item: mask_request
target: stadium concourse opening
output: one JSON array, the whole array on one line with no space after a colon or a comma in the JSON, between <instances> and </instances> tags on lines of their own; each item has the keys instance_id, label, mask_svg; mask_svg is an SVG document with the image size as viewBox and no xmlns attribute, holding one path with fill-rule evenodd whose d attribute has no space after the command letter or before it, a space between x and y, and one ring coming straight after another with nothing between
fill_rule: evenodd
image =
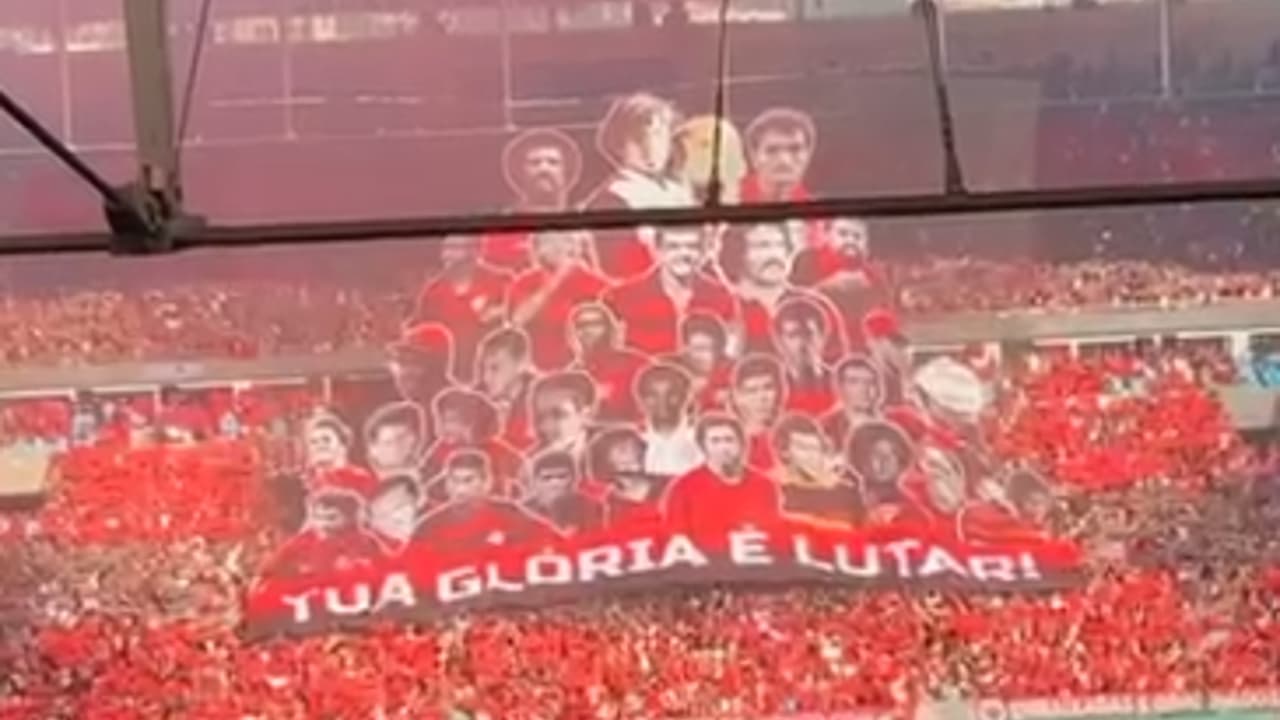
<instances>
[{"instance_id":1,"label":"stadium concourse opening","mask_svg":"<svg viewBox=\"0 0 1280 720\"><path fill-rule=\"evenodd\" d=\"M1037 2L486 0L127 1L29 0L0 8L0 78L16 131L0 137L0 405L0 720L447 718L453 720L1204 718L1263 720L1280 711L1280 205L1280 5L1271 0ZM182 249L138 258L101 253L125 235L135 250Z\"/></svg>"}]
</instances>

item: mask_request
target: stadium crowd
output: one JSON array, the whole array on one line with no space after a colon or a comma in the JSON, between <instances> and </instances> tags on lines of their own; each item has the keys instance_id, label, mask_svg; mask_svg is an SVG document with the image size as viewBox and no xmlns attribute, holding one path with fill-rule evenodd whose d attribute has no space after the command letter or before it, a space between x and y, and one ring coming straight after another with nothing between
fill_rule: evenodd
<instances>
[{"instance_id":1,"label":"stadium crowd","mask_svg":"<svg viewBox=\"0 0 1280 720\"><path fill-rule=\"evenodd\" d=\"M329 453L352 433L335 421L334 393L311 388L160 393L158 398L77 397L6 404L3 438L54 448L49 496L37 509L0 509L0 720L176 718L592 718L751 717L871 709L899 718L921 703L956 696L1007 699L1129 693L1212 693L1280 685L1280 549L1271 535L1280 512L1280 458L1273 441L1244 442L1205 384L1235 376L1219 353L1175 345L1081 357L1030 353L1001 367L976 438L999 461L1051 478L1041 529L1085 547L1088 564L1076 585L1038 594L946 593L921 588L855 592L828 588L676 590L530 611L457 615L414 626L382 625L347 634L247 640L241 603L283 540L276 481L296 460L297 427L319 418ZM808 290L836 277L823 293L892 291L876 300L916 313L1141 303L1159 306L1272 296L1277 278L1266 270L1236 276L1202 273L1192 265L1108 257L1030 266L976 259L929 261L909 270L868 264L865 226L846 220L784 233L768 226L731 231L717 254L703 229L637 230L586 241L575 235L444 240L441 272L421 291L408 328L401 327L410 293L375 283L362 292L283 284L203 284L151 292L106 291L6 300L0 336L9 364L101 363L161 357L241 357L394 345L391 360L406 399L438 410L440 441L495 459L508 441L522 449L582 419L591 394L569 380L549 387L547 429L518 416L530 366L556 377L585 376L602 391L633 384L640 366L655 367L652 400L602 392L600 405L624 419L668 420L673 387L685 388L675 440L686 441L685 405L724 409L727 384L724 318L733 314L750 349L769 353L761 378L776 380L750 458L782 465L769 451L784 384L815 389L786 409L814 418L836 406L828 363L861 359L886 395L907 341L893 312L828 302ZM686 204L688 188L627 172L626 164L667 163L607 119L601 145L619 167L586 204L598 207ZM544 210L565 203L567 151L555 136L531 135L519 200ZM705 372L687 376L669 367L690 344L672 295L686 290L710 342ZM609 117L647 138L674 119L665 103L643 94L623 101ZM795 112L770 118L781 156L812 151L813 127ZM445 396L458 407L503 409L502 439L495 419L482 434L446 411ZM783 168L785 197L805 197L805 161ZM527 361L499 388L493 348ZM734 185L745 202L767 198L759 172ZM671 443L643 463L669 464L691 443ZM410 394L422 386L422 358L438 363L427 398ZM504 319L530 331L483 334ZM950 487L963 501L985 489ZM377 482L368 474L347 473L344 482ZM452 336L427 321L450 320ZM688 477L688 467L654 474Z\"/></svg>"},{"instance_id":2,"label":"stadium crowd","mask_svg":"<svg viewBox=\"0 0 1280 720\"><path fill-rule=\"evenodd\" d=\"M37 510L1 514L6 563L0 591L0 718L276 718L429 717L550 718L734 717L873 709L891 713L932 698L955 696L1008 698L1119 693L1193 693L1273 686L1280 678L1280 551L1271 531L1280 512L1280 456L1275 445L1248 445L1228 429L1220 407L1171 362L1130 357L1089 360L1028 356L1023 370L1007 373L989 422L995 452L1057 473L1064 532L1089 548L1092 565L1082 586L1046 594L950 595L934 592L856 592L827 589L676 591L529 612L459 616L418 627L383 626L351 634L247 642L238 635L240 600L275 540L262 514L273 512L261 442L269 433L123 448L110 435L94 446L74 448L60 461L51 499Z\"/></svg>"}]
</instances>

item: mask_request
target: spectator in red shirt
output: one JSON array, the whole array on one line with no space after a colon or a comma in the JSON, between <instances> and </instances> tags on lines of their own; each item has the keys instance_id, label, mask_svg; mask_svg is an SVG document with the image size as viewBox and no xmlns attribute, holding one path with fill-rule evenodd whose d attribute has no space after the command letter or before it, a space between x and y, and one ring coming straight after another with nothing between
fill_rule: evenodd
<instances>
[{"instance_id":1,"label":"spectator in red shirt","mask_svg":"<svg viewBox=\"0 0 1280 720\"><path fill-rule=\"evenodd\" d=\"M824 430L835 447L842 448L847 447L849 436L860 424L880 418L885 393L879 368L866 355L854 354L841 361L834 373L839 399L839 406L828 413L822 420Z\"/></svg>"},{"instance_id":2,"label":"spectator in red shirt","mask_svg":"<svg viewBox=\"0 0 1280 720\"><path fill-rule=\"evenodd\" d=\"M734 414L742 425L748 446L746 459L749 465L766 472L772 471L777 463L772 448L772 431L783 406L784 385L781 368L775 359L769 356L756 354L745 357L735 366L731 396L731 403Z\"/></svg>"},{"instance_id":3,"label":"spectator in red shirt","mask_svg":"<svg viewBox=\"0 0 1280 720\"><path fill-rule=\"evenodd\" d=\"M493 483L487 458L481 453L469 450L458 450L446 459L444 473L432 483L431 494L444 496L446 502L423 517L417 528L415 538L441 553L458 554L472 553L492 547L524 544L555 537L550 528L512 502L492 497Z\"/></svg>"},{"instance_id":4,"label":"spectator in red shirt","mask_svg":"<svg viewBox=\"0 0 1280 720\"><path fill-rule=\"evenodd\" d=\"M516 197L512 210L518 213L552 213L565 211L569 206L569 197L581 176L582 156L577 144L565 133L553 128L534 128L522 132L513 138L504 149L502 160L504 179ZM528 268L531 261L530 234L522 232L492 233L484 237L482 255L486 262L509 271L518 272Z\"/></svg>"},{"instance_id":5,"label":"spectator in red shirt","mask_svg":"<svg viewBox=\"0 0 1280 720\"><path fill-rule=\"evenodd\" d=\"M579 305L572 313L570 338L576 359L571 368L586 372L595 381L599 400L598 419L602 422L629 422L638 419L638 411L633 393L635 378L642 369L648 365L648 359L636 352L619 346L621 333L611 312L602 303L592 302Z\"/></svg>"},{"instance_id":6,"label":"spectator in red shirt","mask_svg":"<svg viewBox=\"0 0 1280 720\"><path fill-rule=\"evenodd\" d=\"M645 471L644 464L647 447L641 435L631 427L616 427L605 430L593 439L590 449L590 473L597 492L603 494L608 526L613 528L640 530L656 528L662 523L661 503L671 478L652 475Z\"/></svg>"},{"instance_id":7,"label":"spectator in red shirt","mask_svg":"<svg viewBox=\"0 0 1280 720\"><path fill-rule=\"evenodd\" d=\"M532 445L535 440L529 417L529 398L536 376L531 367L529 341L525 332L511 328L501 328L483 340L479 353L479 388L498 413L502 427L500 435L512 447L522 450Z\"/></svg>"},{"instance_id":8,"label":"spectator in red shirt","mask_svg":"<svg viewBox=\"0 0 1280 720\"><path fill-rule=\"evenodd\" d=\"M728 334L722 321L707 313L692 313L682 320L680 330L680 351L673 359L690 374L695 407L698 412L715 411L726 411L729 407L729 395L733 364L728 355Z\"/></svg>"},{"instance_id":9,"label":"spectator in red shirt","mask_svg":"<svg viewBox=\"0 0 1280 720\"><path fill-rule=\"evenodd\" d=\"M704 465L676 479L669 488L664 504L664 511L669 527L693 534L716 533L745 526L768 526L779 518L781 509L779 493L775 484L767 475L749 466L746 461L746 445L742 425L731 417L715 414L702 417L697 428L697 440L707 461Z\"/></svg>"},{"instance_id":10,"label":"spectator in red shirt","mask_svg":"<svg viewBox=\"0 0 1280 720\"><path fill-rule=\"evenodd\" d=\"M573 457L567 453L553 450L542 454L533 460L521 506L529 513L539 518L565 536L596 530L603 525L603 507L580 491L578 466Z\"/></svg>"},{"instance_id":11,"label":"spectator in red shirt","mask_svg":"<svg viewBox=\"0 0 1280 720\"><path fill-rule=\"evenodd\" d=\"M694 206L693 189L671 177L671 166L676 110L670 102L645 93L640 93L616 100L599 126L598 145L605 158L615 170L586 201L586 209L644 209ZM654 265L650 247L654 240L652 228L604 232L596 236L596 251L602 271L613 279L622 280L646 273Z\"/></svg>"},{"instance_id":12,"label":"spectator in red shirt","mask_svg":"<svg viewBox=\"0 0 1280 720\"><path fill-rule=\"evenodd\" d=\"M654 245L658 263L650 272L605 292L602 299L624 323L626 344L638 351L654 356L672 353L678 349L679 327L681 320L692 312L702 311L723 319L731 326L735 326L739 316L738 303L723 283L703 271L710 252L710 228L666 227L658 230Z\"/></svg>"},{"instance_id":13,"label":"spectator in red shirt","mask_svg":"<svg viewBox=\"0 0 1280 720\"><path fill-rule=\"evenodd\" d=\"M480 394L455 387L438 396L434 409L438 436L435 443L425 454L426 473L430 476L439 473L447 458L459 450L466 449L482 453L488 462L488 470L493 481L493 492L504 497L514 497L522 474L522 458L519 452L502 441L498 435L499 428L496 410Z\"/></svg>"},{"instance_id":14,"label":"spectator in red shirt","mask_svg":"<svg viewBox=\"0 0 1280 720\"><path fill-rule=\"evenodd\" d=\"M532 345L533 363L544 372L564 369L573 359L569 345L567 328L574 308L578 305L597 299L609 283L588 266L584 235L574 232L555 231L538 233L532 238L536 266L516 278L508 295L509 319L513 326L526 330Z\"/></svg>"},{"instance_id":15,"label":"spectator in red shirt","mask_svg":"<svg viewBox=\"0 0 1280 720\"><path fill-rule=\"evenodd\" d=\"M435 322L446 325L453 335L455 356L452 371L455 377L468 382L474 369L474 352L481 338L501 322L503 315L503 302L512 277L509 273L491 266L480 260L479 238L471 235L450 235L440 243L441 268L421 289L411 323Z\"/></svg>"},{"instance_id":16,"label":"spectator in red shirt","mask_svg":"<svg viewBox=\"0 0 1280 720\"><path fill-rule=\"evenodd\" d=\"M786 410L816 416L820 416L830 411L836 403L832 373L823 361L823 350L832 328L827 317L816 302L809 298L796 297L788 300L780 306L772 324L777 346L783 363L787 387Z\"/></svg>"},{"instance_id":17,"label":"spectator in red shirt","mask_svg":"<svg viewBox=\"0 0 1280 720\"><path fill-rule=\"evenodd\" d=\"M380 480L396 475L415 475L419 472L423 459L427 434L426 412L419 406L411 402L399 401L378 408L366 421L364 434L366 463Z\"/></svg>"},{"instance_id":18,"label":"spectator in red shirt","mask_svg":"<svg viewBox=\"0 0 1280 720\"><path fill-rule=\"evenodd\" d=\"M786 226L772 223L760 223L751 225L731 227L723 240L720 261L726 275L734 281L736 294L741 305L745 351L769 353L776 352L776 339L773 326L778 309L787 301L799 298L811 299L828 316L827 325L834 330L826 334L826 344L822 349L828 361L834 361L844 352L843 329L838 311L819 295L790 284L789 278L794 250Z\"/></svg>"}]
</instances>

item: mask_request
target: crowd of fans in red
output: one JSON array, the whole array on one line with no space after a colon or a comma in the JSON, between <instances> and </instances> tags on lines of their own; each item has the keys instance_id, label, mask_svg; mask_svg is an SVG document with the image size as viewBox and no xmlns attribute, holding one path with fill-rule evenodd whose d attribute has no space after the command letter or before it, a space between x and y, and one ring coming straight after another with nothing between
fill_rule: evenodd
<instances>
[{"instance_id":1,"label":"crowd of fans in red","mask_svg":"<svg viewBox=\"0 0 1280 720\"><path fill-rule=\"evenodd\" d=\"M1067 510L1061 531L1088 547L1092 565L1085 586L1048 595L952 595L793 589L781 594L732 591L655 595L531 613L458 617L423 627L382 627L358 634L246 643L235 634L238 601L274 539L258 529L271 506L264 487L266 426L247 427L239 438L123 450L109 445L72 449L61 462L52 497L37 513L4 513L6 572L0 584L0 718L249 718L449 717L452 711L493 718L737 717L864 708L900 709L928 698L953 694L1002 698L1123 692L1196 692L1273 685L1280 681L1280 601L1273 565L1280 557L1270 531L1280 510L1280 493L1274 492L1280 455L1245 444L1229 429L1220 406L1170 359L1120 355L1089 361L1034 356L1008 374L988 426L998 455L1030 461L1059 479L1058 500Z\"/></svg>"}]
</instances>

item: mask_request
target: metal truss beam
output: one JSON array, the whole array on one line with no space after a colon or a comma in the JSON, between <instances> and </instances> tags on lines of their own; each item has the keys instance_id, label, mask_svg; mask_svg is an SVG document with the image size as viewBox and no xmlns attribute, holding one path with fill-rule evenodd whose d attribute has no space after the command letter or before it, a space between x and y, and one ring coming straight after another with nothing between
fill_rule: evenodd
<instances>
[{"instance_id":1,"label":"metal truss beam","mask_svg":"<svg viewBox=\"0 0 1280 720\"><path fill-rule=\"evenodd\" d=\"M869 219L988 215L1014 213L1098 210L1209 203L1280 201L1280 179L1245 180L1055 189L880 196L713 208L688 208L641 211L617 210L547 214L488 214L334 222L198 227L174 234L174 249L349 242L384 239L424 238L449 234L501 232L528 232L583 229L592 230L619 229L641 225L662 226L725 223L776 222L799 218L859 217ZM111 239L107 234L47 234L23 237L0 237L0 254L102 251L109 250Z\"/></svg>"},{"instance_id":2,"label":"metal truss beam","mask_svg":"<svg viewBox=\"0 0 1280 720\"><path fill-rule=\"evenodd\" d=\"M169 207L179 207L181 180L178 174L178 148L173 93L173 78L167 0L122 0L126 33L137 156L139 165L138 183L141 188L164 199Z\"/></svg>"}]
</instances>

